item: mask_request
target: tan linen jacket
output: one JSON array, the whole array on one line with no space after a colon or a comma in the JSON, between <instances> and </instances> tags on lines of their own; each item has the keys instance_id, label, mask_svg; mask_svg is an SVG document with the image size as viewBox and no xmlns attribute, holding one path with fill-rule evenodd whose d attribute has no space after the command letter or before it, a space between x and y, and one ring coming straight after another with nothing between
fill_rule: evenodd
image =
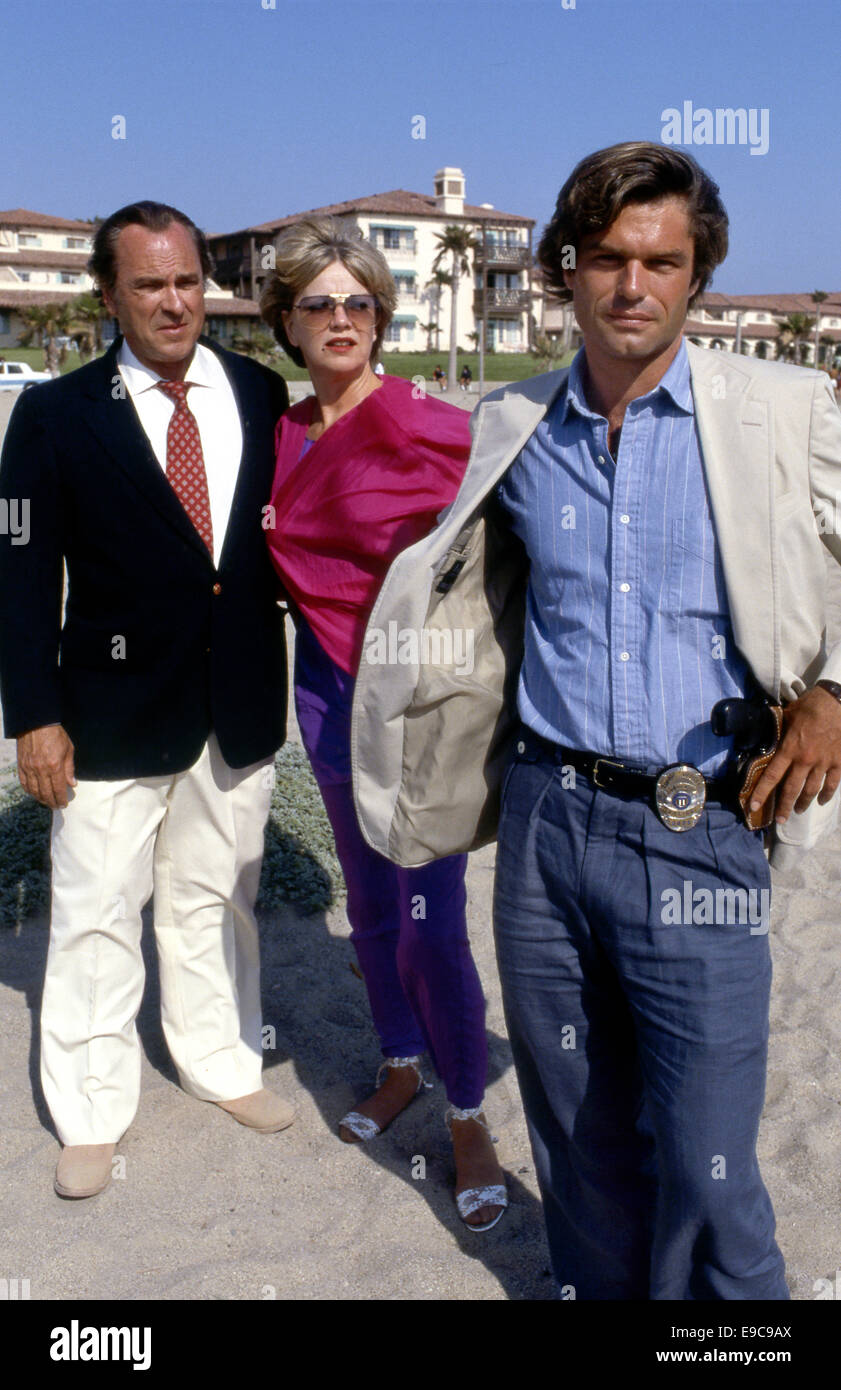
<instances>
[{"instance_id":1,"label":"tan linen jacket","mask_svg":"<svg viewBox=\"0 0 841 1390\"><path fill-rule=\"evenodd\" d=\"M521 544L494 518L493 489L534 431L567 378L562 370L491 392L474 411L472 454L458 495L431 533L398 556L390 567L370 619L354 695L351 753L356 805L364 837L374 848L399 864L415 866L484 844L495 837L501 776L516 723L516 688L522 654L527 563ZM697 423L730 606L734 638L761 688L786 702L796 698L822 675L841 683L841 642L826 654L825 548L841 563L841 417L826 373L687 346ZM771 860L785 869L836 822L839 795L825 807L813 806L774 829ZM449 659L451 642L463 660ZM471 661L464 658L471 632Z\"/></svg>"}]
</instances>

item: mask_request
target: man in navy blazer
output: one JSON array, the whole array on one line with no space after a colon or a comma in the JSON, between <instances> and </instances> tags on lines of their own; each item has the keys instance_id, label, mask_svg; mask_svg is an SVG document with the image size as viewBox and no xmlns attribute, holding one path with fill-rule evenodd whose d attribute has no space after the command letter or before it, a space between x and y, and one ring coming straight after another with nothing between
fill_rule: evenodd
<instances>
[{"instance_id":1,"label":"man in navy blazer","mask_svg":"<svg viewBox=\"0 0 841 1390\"><path fill-rule=\"evenodd\" d=\"M253 915L276 750L285 739L286 679L283 619L261 525L274 471L273 427L289 400L278 374L200 339L204 318L203 285L212 265L205 237L182 212L147 201L119 210L97 232L89 267L123 334L105 356L61 379L25 392L12 415L0 464L0 495L19 503L28 519L27 534L0 537L0 679L6 735L18 738L18 772L24 789L53 810L51 935L42 1007L42 1082L63 1148L54 1183L60 1196L87 1197L107 1186L114 1148L135 1115L139 1097L140 1052L135 1027L144 981L140 948L141 910L154 890L163 1028L184 1089L265 1133L292 1123L292 1107L262 1087L258 933Z\"/></svg>"}]
</instances>

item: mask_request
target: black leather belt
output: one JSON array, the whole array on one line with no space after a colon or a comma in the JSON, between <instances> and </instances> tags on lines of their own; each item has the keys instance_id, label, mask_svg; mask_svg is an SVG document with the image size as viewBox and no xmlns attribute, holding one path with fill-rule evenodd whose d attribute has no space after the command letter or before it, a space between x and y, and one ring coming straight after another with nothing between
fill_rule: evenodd
<instances>
[{"instance_id":1,"label":"black leather belt","mask_svg":"<svg viewBox=\"0 0 841 1390\"><path fill-rule=\"evenodd\" d=\"M733 774L709 779L689 764L673 764L653 774L611 758L557 745L528 730L522 734L514 744L518 752L524 752L528 742L537 747L541 755L561 765L570 766L583 775L598 789L614 794L649 800L663 823L672 831L690 830L698 821L705 804L712 801L737 808L738 782Z\"/></svg>"}]
</instances>

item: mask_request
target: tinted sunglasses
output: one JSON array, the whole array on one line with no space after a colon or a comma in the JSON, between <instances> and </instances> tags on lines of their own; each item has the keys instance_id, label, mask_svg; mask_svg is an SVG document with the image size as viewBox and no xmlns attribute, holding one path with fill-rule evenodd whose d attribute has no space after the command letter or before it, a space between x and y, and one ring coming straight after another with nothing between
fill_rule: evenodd
<instances>
[{"instance_id":1,"label":"tinted sunglasses","mask_svg":"<svg viewBox=\"0 0 841 1390\"><path fill-rule=\"evenodd\" d=\"M305 297L294 304L293 308L300 310L308 324L317 328L324 326L331 320L338 304L342 305L349 320L356 326L370 326L375 319L379 305L377 297L371 294L342 293L333 295L313 296Z\"/></svg>"}]
</instances>

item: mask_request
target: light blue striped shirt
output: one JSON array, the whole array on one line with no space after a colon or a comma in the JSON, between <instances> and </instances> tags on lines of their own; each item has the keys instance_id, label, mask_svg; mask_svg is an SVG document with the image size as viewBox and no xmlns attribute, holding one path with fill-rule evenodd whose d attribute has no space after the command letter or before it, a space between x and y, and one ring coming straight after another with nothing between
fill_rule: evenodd
<instances>
[{"instance_id":1,"label":"light blue striped shirt","mask_svg":"<svg viewBox=\"0 0 841 1390\"><path fill-rule=\"evenodd\" d=\"M584 349L576 355L565 387L499 485L499 497L530 557L525 650L518 691L519 714L527 725L550 741L655 768L687 761L711 776L725 761L732 741L714 737L709 723L712 706L721 698L755 692L748 666L736 648L697 431L687 352L684 343L658 386L626 407L616 461L609 454L607 421L588 407L584 392Z\"/></svg>"}]
</instances>

